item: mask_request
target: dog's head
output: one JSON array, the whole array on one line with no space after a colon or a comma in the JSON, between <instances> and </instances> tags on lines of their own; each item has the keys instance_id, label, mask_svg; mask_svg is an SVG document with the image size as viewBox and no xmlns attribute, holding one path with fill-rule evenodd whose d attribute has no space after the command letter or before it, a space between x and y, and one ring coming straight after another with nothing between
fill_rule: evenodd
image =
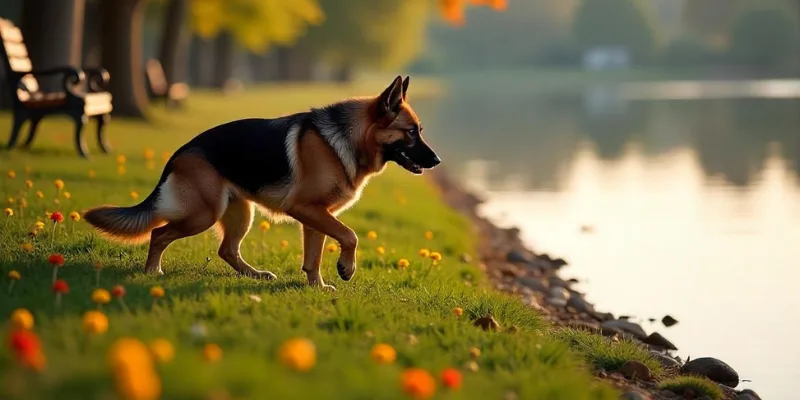
<instances>
[{"instance_id":1,"label":"dog's head","mask_svg":"<svg viewBox=\"0 0 800 400\"><path fill-rule=\"evenodd\" d=\"M409 84L409 76L403 80L400 75L379 95L373 109L375 124L368 134L372 136L371 140L379 146L383 162L393 161L407 170L415 174L421 174L424 169L430 169L440 164L441 160L428 144L424 140L422 135L423 131L420 121L407 101L407 92Z\"/></svg>"}]
</instances>

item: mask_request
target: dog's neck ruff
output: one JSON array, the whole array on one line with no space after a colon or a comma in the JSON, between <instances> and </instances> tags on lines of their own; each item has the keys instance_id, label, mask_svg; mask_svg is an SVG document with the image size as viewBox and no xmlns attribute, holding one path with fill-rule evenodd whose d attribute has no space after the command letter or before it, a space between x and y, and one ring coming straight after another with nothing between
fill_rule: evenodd
<instances>
[{"instance_id":1,"label":"dog's neck ruff","mask_svg":"<svg viewBox=\"0 0 800 400\"><path fill-rule=\"evenodd\" d=\"M357 134L361 134L356 130L364 128L358 115L358 103L354 100L348 100L343 102L332 104L323 108L311 110L311 120L321 135L335 151L343 166L350 182L355 180L358 169L358 156L354 140Z\"/></svg>"}]
</instances>

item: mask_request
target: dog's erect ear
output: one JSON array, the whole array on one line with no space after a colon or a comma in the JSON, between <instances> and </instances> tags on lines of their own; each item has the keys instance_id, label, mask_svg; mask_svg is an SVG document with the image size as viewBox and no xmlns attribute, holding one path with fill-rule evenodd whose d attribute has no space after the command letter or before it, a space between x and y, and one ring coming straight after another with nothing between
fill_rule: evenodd
<instances>
[{"instance_id":1,"label":"dog's erect ear","mask_svg":"<svg viewBox=\"0 0 800 400\"><path fill-rule=\"evenodd\" d=\"M407 93L409 85L410 77L411 76L406 76L402 83L402 97L405 101L407 98Z\"/></svg>"},{"instance_id":2,"label":"dog's erect ear","mask_svg":"<svg viewBox=\"0 0 800 400\"><path fill-rule=\"evenodd\" d=\"M400 110L400 106L403 99L403 82L401 76L397 76L391 85L386 88L381 94L378 99L378 108L382 116L384 115L394 118Z\"/></svg>"}]
</instances>

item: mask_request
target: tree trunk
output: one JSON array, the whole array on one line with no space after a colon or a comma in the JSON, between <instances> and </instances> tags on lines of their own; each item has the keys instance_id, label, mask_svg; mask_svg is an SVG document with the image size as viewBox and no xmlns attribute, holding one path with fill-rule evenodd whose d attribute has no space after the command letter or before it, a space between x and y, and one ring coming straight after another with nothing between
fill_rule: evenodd
<instances>
[{"instance_id":1,"label":"tree trunk","mask_svg":"<svg viewBox=\"0 0 800 400\"><path fill-rule=\"evenodd\" d=\"M23 5L22 22L21 27L31 60L36 69L69 66L79 67L81 59L81 51L83 32L84 0L26 0ZM60 83L59 79L52 76L53 80L40 80L40 86L47 91L58 90Z\"/></svg>"},{"instance_id":2,"label":"tree trunk","mask_svg":"<svg viewBox=\"0 0 800 400\"><path fill-rule=\"evenodd\" d=\"M235 46L233 37L231 33L227 31L223 31L214 39L214 69L213 86L220 89L224 88L227 81L232 77L234 68L235 56Z\"/></svg>"},{"instance_id":3,"label":"tree trunk","mask_svg":"<svg viewBox=\"0 0 800 400\"><path fill-rule=\"evenodd\" d=\"M141 118L145 118L145 110L148 100L144 82L144 72L142 60L142 24L146 0L102 0L101 5L102 33L102 64L109 72L111 76L109 87L110 91L114 97L114 113L120 115Z\"/></svg>"},{"instance_id":4,"label":"tree trunk","mask_svg":"<svg viewBox=\"0 0 800 400\"><path fill-rule=\"evenodd\" d=\"M85 6L84 21L84 26L82 61L81 65L85 67L101 67L101 39L100 0L88 0Z\"/></svg>"},{"instance_id":5,"label":"tree trunk","mask_svg":"<svg viewBox=\"0 0 800 400\"><path fill-rule=\"evenodd\" d=\"M213 81L214 43L212 39L205 39L195 34L192 38L190 49L190 66L189 71L190 83L192 86L205 87L210 87Z\"/></svg>"},{"instance_id":6,"label":"tree trunk","mask_svg":"<svg viewBox=\"0 0 800 400\"><path fill-rule=\"evenodd\" d=\"M261 83L269 81L273 75L272 71L273 69L272 57L268 54L262 54L248 53L248 61L251 72L251 78L253 82Z\"/></svg>"},{"instance_id":7,"label":"tree trunk","mask_svg":"<svg viewBox=\"0 0 800 400\"><path fill-rule=\"evenodd\" d=\"M169 84L185 80L186 58L186 50L188 39L187 31L183 28L188 13L187 0L169 0L164 18L164 24L162 32L159 59L164 70L166 79Z\"/></svg>"},{"instance_id":8,"label":"tree trunk","mask_svg":"<svg viewBox=\"0 0 800 400\"><path fill-rule=\"evenodd\" d=\"M276 67L276 75L278 80L287 81L305 82L314 80L313 71L314 64L309 52L300 44L290 47L278 47L275 49Z\"/></svg>"}]
</instances>

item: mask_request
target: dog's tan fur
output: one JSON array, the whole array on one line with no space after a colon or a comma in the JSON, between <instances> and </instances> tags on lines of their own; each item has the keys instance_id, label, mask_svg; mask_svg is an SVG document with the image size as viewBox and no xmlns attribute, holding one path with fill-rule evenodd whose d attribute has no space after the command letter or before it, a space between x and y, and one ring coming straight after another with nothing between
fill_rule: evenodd
<instances>
[{"instance_id":1,"label":"dog's tan fur","mask_svg":"<svg viewBox=\"0 0 800 400\"><path fill-rule=\"evenodd\" d=\"M292 132L291 138L300 139L286 148L297 152L290 155L292 166L291 182L284 186L249 194L227 180L202 156L188 152L177 155L172 161L172 170L161 187L154 211L147 221L143 221L138 232L132 228L127 231L114 231L96 210L87 211L87 219L111 237L130 241L150 237L150 246L145 267L146 273L163 273L161 266L162 255L169 245L176 240L198 234L215 226L222 239L218 252L219 256L240 274L274 280L275 275L268 271L257 270L246 262L240 254L240 244L252 225L255 209L259 208L275 220L294 219L302 224L303 240L303 255L302 269L307 275L308 283L313 286L332 288L324 282L319 268L326 235L339 242L341 250L339 261L349 277L355 272L358 238L354 232L335 217L356 202L369 179L383 171L382 146L401 140L407 140L406 133L411 127L420 125L418 118L404 97L397 114L378 117L378 97L364 97L347 102L350 119L356 122L349 127L355 154L361 155L350 171L338 150L322 137L324 133L313 129L303 132Z\"/></svg>"}]
</instances>

